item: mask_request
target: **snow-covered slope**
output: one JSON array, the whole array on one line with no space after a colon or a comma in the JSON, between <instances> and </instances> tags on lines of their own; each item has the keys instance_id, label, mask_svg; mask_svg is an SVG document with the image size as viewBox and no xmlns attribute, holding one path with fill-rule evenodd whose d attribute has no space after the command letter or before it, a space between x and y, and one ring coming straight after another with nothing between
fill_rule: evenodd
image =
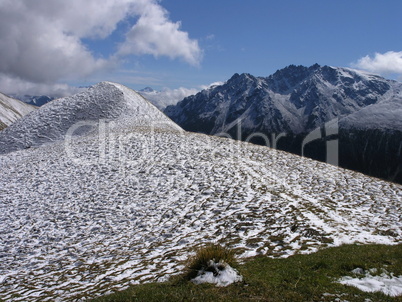
<instances>
[{"instance_id":1,"label":"snow-covered slope","mask_svg":"<svg viewBox=\"0 0 402 302\"><path fill-rule=\"evenodd\" d=\"M360 110L341 119L340 122L341 127L347 129L375 129L387 131L388 130L393 130L402 131L402 95L389 100L368 106Z\"/></svg>"},{"instance_id":2,"label":"snow-covered slope","mask_svg":"<svg viewBox=\"0 0 402 302\"><path fill-rule=\"evenodd\" d=\"M70 128L81 121L82 126L73 133L78 134L84 131L95 131L99 130L99 120L112 121L120 125L123 123L133 126L148 126L157 127L180 128L156 108L136 92L122 85L108 82L102 82L81 93L52 102L48 103L29 115L21 119L0 133L0 154L22 149L24 149L63 139Z\"/></svg>"},{"instance_id":3,"label":"snow-covered slope","mask_svg":"<svg viewBox=\"0 0 402 302\"><path fill-rule=\"evenodd\" d=\"M0 130L7 127L20 118L34 110L35 110L35 107L24 103L20 101L9 97L1 93L0 94Z\"/></svg>"},{"instance_id":4,"label":"snow-covered slope","mask_svg":"<svg viewBox=\"0 0 402 302\"><path fill-rule=\"evenodd\" d=\"M402 241L402 186L269 148L206 135L174 131L162 128L155 131L145 127L133 127L128 124L112 127L101 143L97 133L76 137L68 147L61 141L0 156L0 299L7 301L77 301L78 297L90 297L123 288L133 283L165 279L182 271L184 262L194 249L203 243L218 242L235 249L238 255L245 257L261 254L276 257L286 257L293 254L313 252L320 248L354 242L369 243L396 244Z\"/></svg>"}]
</instances>

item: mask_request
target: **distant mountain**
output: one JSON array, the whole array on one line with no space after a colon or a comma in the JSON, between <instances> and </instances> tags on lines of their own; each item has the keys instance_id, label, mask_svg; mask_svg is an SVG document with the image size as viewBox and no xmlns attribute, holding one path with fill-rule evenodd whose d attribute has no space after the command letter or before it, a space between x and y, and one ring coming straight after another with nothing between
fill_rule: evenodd
<instances>
[{"instance_id":1,"label":"distant mountain","mask_svg":"<svg viewBox=\"0 0 402 302\"><path fill-rule=\"evenodd\" d=\"M21 101L28 104L39 107L55 99L54 97L43 95L39 96L25 95L12 95L12 97Z\"/></svg>"},{"instance_id":2,"label":"distant mountain","mask_svg":"<svg viewBox=\"0 0 402 302\"><path fill-rule=\"evenodd\" d=\"M0 93L0 130L5 128L23 116L27 114L36 109L35 107L26 104L16 99L14 99L4 94Z\"/></svg>"},{"instance_id":3,"label":"distant mountain","mask_svg":"<svg viewBox=\"0 0 402 302\"><path fill-rule=\"evenodd\" d=\"M155 90L150 87L146 87L138 91L141 93L149 93L156 92Z\"/></svg>"},{"instance_id":4,"label":"distant mountain","mask_svg":"<svg viewBox=\"0 0 402 302\"><path fill-rule=\"evenodd\" d=\"M112 120L119 121L119 125L129 125L133 127L150 126L155 127L180 128L154 106L136 92L122 85L108 82L102 82L92 87L81 93L68 97L59 99L57 102L51 102L41 107L30 115L20 119L9 127L0 132L0 154L11 152L17 150L24 149L63 139L66 133L73 125L78 125L74 135L87 133L91 131L97 131L98 122L103 119L108 121Z\"/></svg>"},{"instance_id":5,"label":"distant mountain","mask_svg":"<svg viewBox=\"0 0 402 302\"><path fill-rule=\"evenodd\" d=\"M402 157L400 144L402 136L401 114L402 106L402 83L385 79L378 76L347 68L315 65L308 67L291 65L267 77L256 77L249 74L236 74L221 86L216 86L184 99L175 106L168 106L164 112L177 123L186 130L208 134L229 136L233 138L271 145L283 150L325 161L328 154L326 149L325 126L328 122L336 123L332 133L338 134L339 144L339 164L344 167L358 170L368 174L400 182L402 181ZM272 140L272 135L282 134L279 140ZM389 162L391 157L393 163L381 168L384 163ZM323 131L313 131L319 127Z\"/></svg>"}]
</instances>

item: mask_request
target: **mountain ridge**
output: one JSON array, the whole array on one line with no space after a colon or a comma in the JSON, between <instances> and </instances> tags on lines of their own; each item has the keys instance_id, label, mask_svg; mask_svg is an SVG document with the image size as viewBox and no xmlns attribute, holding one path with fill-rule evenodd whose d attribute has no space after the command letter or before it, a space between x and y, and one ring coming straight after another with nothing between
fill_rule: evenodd
<instances>
[{"instance_id":1,"label":"mountain ridge","mask_svg":"<svg viewBox=\"0 0 402 302\"><path fill-rule=\"evenodd\" d=\"M316 64L309 67L291 65L267 77L255 77L246 73L233 75L225 84L204 90L197 94L184 99L175 106L168 106L165 110L168 116L186 125L188 129L197 128L195 124L199 121L185 121L186 116L189 112L186 107L194 105L191 111L196 111L204 120L209 118L213 124L213 117L219 116L218 121L224 118L227 122L215 125L211 128L210 134L227 131L232 121L239 118L239 113L243 113L257 101L264 111L265 119L269 110L273 111L269 119L282 117L282 124L280 128L269 123L260 129L278 132L290 129L293 133L308 132L334 118L345 116L374 103L386 101L385 93L394 86L399 86L398 98L402 99L400 91L402 84L395 81L386 80L378 76L360 72L352 69L323 66ZM230 103L230 115L224 115L219 111L224 105L225 101ZM205 102L202 114L198 112ZM259 110L254 108L254 113ZM226 98L221 97L224 93ZM264 119L261 115L257 116Z\"/></svg>"}]
</instances>

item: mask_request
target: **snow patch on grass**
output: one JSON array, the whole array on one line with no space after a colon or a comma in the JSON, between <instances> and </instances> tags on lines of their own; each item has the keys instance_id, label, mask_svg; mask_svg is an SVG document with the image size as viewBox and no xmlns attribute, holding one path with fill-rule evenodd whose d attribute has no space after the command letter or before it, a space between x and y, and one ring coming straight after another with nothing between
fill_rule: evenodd
<instances>
[{"instance_id":1,"label":"snow patch on grass","mask_svg":"<svg viewBox=\"0 0 402 302\"><path fill-rule=\"evenodd\" d=\"M214 284L219 287L224 287L237 282L241 282L243 279L236 269L233 268L229 265L223 262L216 263L211 260L210 267L214 267L214 271L207 271L203 270L199 271L198 276L191 280L191 281L196 284L209 283Z\"/></svg>"},{"instance_id":2,"label":"snow patch on grass","mask_svg":"<svg viewBox=\"0 0 402 302\"><path fill-rule=\"evenodd\" d=\"M402 295L402 276L397 277L392 274L394 273L389 273L383 269L383 273L380 275L373 276L372 273L375 273L375 270L370 270L366 272L362 268L358 268L354 270L353 269L352 273L365 276L362 278L360 277L354 278L350 276L345 276L337 281L342 284L356 287L361 290L367 292L381 292L387 295L392 296L398 296Z\"/></svg>"}]
</instances>

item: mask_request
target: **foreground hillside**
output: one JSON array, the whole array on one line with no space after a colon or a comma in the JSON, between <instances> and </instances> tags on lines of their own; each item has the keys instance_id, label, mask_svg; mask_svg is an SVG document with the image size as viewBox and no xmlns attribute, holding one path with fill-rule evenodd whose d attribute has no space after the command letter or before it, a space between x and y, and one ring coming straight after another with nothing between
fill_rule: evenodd
<instances>
[{"instance_id":1,"label":"foreground hillside","mask_svg":"<svg viewBox=\"0 0 402 302\"><path fill-rule=\"evenodd\" d=\"M96 133L72 138L67 144L63 141L11 153L0 156L0 221L1 245L0 298L9 301L52 301L58 298L66 300L85 294L89 297L124 288L130 284L148 281L161 281L181 272L183 262L194 248L208 242L223 243L234 249L241 258L260 255L284 257L298 253L311 253L321 248L356 242L394 244L401 241L402 190L400 186L325 164L268 148L221 138L166 129L155 129L143 126L128 125L108 129L107 140L99 144L99 137Z\"/></svg>"}]
</instances>

